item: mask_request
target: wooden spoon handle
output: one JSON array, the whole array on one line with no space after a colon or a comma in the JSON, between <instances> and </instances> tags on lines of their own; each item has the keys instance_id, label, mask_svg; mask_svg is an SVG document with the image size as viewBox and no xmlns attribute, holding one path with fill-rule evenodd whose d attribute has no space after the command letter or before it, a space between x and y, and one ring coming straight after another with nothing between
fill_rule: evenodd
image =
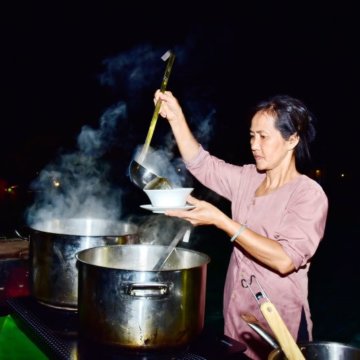
<instances>
[{"instance_id":1,"label":"wooden spoon handle","mask_svg":"<svg viewBox=\"0 0 360 360\"><path fill-rule=\"evenodd\" d=\"M290 360L305 360L305 358L301 352L294 339L283 321L274 305L271 302L267 301L260 305L260 309L263 315L267 321L274 334L278 341L282 350L286 356Z\"/></svg>"}]
</instances>

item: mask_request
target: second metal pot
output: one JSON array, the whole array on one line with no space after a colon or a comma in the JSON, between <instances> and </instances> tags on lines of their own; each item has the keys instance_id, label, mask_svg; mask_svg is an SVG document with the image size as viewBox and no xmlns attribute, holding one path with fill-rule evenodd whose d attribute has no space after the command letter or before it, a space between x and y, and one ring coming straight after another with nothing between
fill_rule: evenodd
<instances>
[{"instance_id":1,"label":"second metal pot","mask_svg":"<svg viewBox=\"0 0 360 360\"><path fill-rule=\"evenodd\" d=\"M303 343L299 343L299 347L302 353L307 360L336 360L340 359L353 360L360 360L360 349L349 345L335 342L317 341L315 342ZM286 360L286 357L280 349L276 349L271 352L268 357L268 360Z\"/></svg>"},{"instance_id":2,"label":"second metal pot","mask_svg":"<svg viewBox=\"0 0 360 360\"><path fill-rule=\"evenodd\" d=\"M31 294L40 302L48 306L66 310L76 310L78 302L78 273L75 255L79 251L93 247L111 244L121 244L134 243L138 241L136 225L125 222L96 219L89 219L73 218L71 219L56 219L39 223L30 228L30 284Z\"/></svg>"}]
</instances>

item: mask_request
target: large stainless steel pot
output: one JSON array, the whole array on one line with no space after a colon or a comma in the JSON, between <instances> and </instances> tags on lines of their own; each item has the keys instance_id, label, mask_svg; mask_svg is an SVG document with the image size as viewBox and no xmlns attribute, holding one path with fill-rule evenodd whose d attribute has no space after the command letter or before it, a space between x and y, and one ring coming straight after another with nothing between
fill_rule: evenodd
<instances>
[{"instance_id":1,"label":"large stainless steel pot","mask_svg":"<svg viewBox=\"0 0 360 360\"><path fill-rule=\"evenodd\" d=\"M114 347L128 351L155 351L185 347L201 333L204 324L206 289L207 265L211 259L206 255L192 250L180 248L175 249L165 264L161 271L152 271L154 266L167 247L159 245L123 245L119 246L106 246L89 249L82 251L77 254L79 273L79 293L78 297L79 307L79 332L80 338L88 340L92 343Z\"/></svg>"},{"instance_id":2,"label":"large stainless steel pot","mask_svg":"<svg viewBox=\"0 0 360 360\"><path fill-rule=\"evenodd\" d=\"M93 247L111 244L137 243L137 226L131 223L98 219L91 219L73 218L71 219L56 219L39 223L30 228L30 289L32 295L40 302L46 305L61 309L76 310L78 301L78 273L75 255L79 251Z\"/></svg>"}]
</instances>

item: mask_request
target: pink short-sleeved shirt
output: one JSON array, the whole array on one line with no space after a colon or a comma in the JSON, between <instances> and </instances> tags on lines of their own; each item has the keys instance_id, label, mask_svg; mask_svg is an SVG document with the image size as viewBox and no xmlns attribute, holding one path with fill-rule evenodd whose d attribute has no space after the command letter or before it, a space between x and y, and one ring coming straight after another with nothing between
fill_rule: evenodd
<instances>
[{"instance_id":1,"label":"pink short-sleeved shirt","mask_svg":"<svg viewBox=\"0 0 360 360\"><path fill-rule=\"evenodd\" d=\"M199 154L191 161L186 163L188 170L205 186L231 201L232 218L263 236L279 241L293 262L297 270L286 276L282 275L263 266L249 257L239 246L235 244L230 260L225 285L223 310L225 325L225 334L233 338L247 343L249 350L246 352L256 359L256 354L252 352L252 348L261 347L264 341L258 337L240 317L242 313L252 313L269 329L265 320L259 309L259 305L249 290L241 286L241 279L249 280L251 275L255 275L270 300L275 306L295 339L298 333L302 308L305 312L310 340L312 339L312 323L308 301L308 272L311 258L314 254L324 234L328 208L328 202L326 194L318 183L306 176L302 175L273 192L264 196L256 197L254 193L266 175L259 173L254 165L236 166L225 162L211 155L200 146Z\"/></svg>"}]
</instances>

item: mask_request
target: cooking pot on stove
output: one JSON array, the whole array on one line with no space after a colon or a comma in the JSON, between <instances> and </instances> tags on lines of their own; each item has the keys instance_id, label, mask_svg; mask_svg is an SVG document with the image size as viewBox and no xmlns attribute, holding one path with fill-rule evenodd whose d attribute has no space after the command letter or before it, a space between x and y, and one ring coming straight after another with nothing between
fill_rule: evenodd
<instances>
[{"instance_id":1,"label":"cooking pot on stove","mask_svg":"<svg viewBox=\"0 0 360 360\"><path fill-rule=\"evenodd\" d=\"M76 310L78 299L78 273L75 254L79 251L93 247L111 244L128 244L138 242L137 225L125 222L91 218L71 218L69 219L56 219L40 222L31 227L29 236L30 242L30 289L32 296L45 305L61 309Z\"/></svg>"},{"instance_id":2,"label":"cooking pot on stove","mask_svg":"<svg viewBox=\"0 0 360 360\"><path fill-rule=\"evenodd\" d=\"M172 350L184 348L201 333L204 324L207 268L210 259L207 255L192 250L176 247L160 271L153 271L154 266L167 247L160 245L116 245L114 246L102 246L81 251L77 254L79 274L78 308L79 316L79 337L88 342L137 353L146 352Z\"/></svg>"},{"instance_id":3,"label":"cooking pot on stove","mask_svg":"<svg viewBox=\"0 0 360 360\"><path fill-rule=\"evenodd\" d=\"M334 359L359 360L360 358L360 349L350 345L335 342L319 341L315 341L317 342L299 343L298 345L302 353L307 360L329 360ZM280 349L276 349L271 352L268 357L268 360L286 360L284 353Z\"/></svg>"},{"instance_id":4,"label":"cooking pot on stove","mask_svg":"<svg viewBox=\"0 0 360 360\"><path fill-rule=\"evenodd\" d=\"M310 360L336 360L340 359L353 360L360 360L360 348L347 344L337 342L323 341L314 341L312 342L300 342L297 344L305 359ZM251 314L243 314L242 317L253 330L274 349L270 353L268 356L268 360L285 360L287 359L278 342L273 334L266 331L259 321Z\"/></svg>"}]
</instances>

